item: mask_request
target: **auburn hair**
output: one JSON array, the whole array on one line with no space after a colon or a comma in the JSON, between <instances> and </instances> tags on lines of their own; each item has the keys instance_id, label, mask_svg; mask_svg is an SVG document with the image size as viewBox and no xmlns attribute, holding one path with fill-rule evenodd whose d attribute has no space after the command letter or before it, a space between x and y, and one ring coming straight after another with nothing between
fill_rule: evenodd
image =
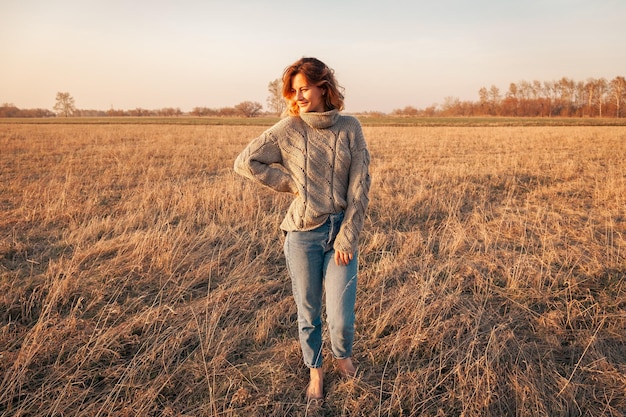
<instances>
[{"instance_id":1,"label":"auburn hair","mask_svg":"<svg viewBox=\"0 0 626 417\"><path fill-rule=\"evenodd\" d=\"M321 61L315 58L309 57L305 57L297 61L285 69L282 78L282 94L287 102L287 113L296 117L299 113L299 108L295 99L295 95L292 89L292 80L298 74L303 74L309 83L325 90L324 99L324 103L325 111L336 109L341 111L344 107L344 97L342 93L343 89L337 82L334 76L334 71Z\"/></svg>"}]
</instances>

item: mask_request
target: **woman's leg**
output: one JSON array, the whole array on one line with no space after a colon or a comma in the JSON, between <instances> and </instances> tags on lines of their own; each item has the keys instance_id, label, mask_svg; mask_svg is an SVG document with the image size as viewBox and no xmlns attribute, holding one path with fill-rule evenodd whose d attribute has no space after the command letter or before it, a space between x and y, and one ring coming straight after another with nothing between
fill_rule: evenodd
<instances>
[{"instance_id":1,"label":"woman's leg","mask_svg":"<svg viewBox=\"0 0 626 417\"><path fill-rule=\"evenodd\" d=\"M324 280L325 286L327 319L331 341L333 357L342 360L343 365L350 368L351 364L352 348L354 337L355 307L357 283L358 259L357 253L348 265L337 266L334 261L334 250L326 253L325 268L325 276ZM345 372L350 373L348 368Z\"/></svg>"},{"instance_id":2,"label":"woman's leg","mask_svg":"<svg viewBox=\"0 0 626 417\"><path fill-rule=\"evenodd\" d=\"M305 364L310 368L320 368L322 364L322 327L321 316L323 289L324 241L324 232L317 229L309 232L289 232L285 239L284 249L289 273L291 278L293 295L297 307L299 338Z\"/></svg>"}]
</instances>

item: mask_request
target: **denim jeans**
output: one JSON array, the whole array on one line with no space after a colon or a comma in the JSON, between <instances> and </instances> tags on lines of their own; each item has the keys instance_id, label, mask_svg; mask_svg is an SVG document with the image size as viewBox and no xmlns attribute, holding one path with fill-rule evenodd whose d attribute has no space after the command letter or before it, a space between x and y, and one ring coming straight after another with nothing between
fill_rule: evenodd
<instances>
[{"instance_id":1,"label":"denim jeans","mask_svg":"<svg viewBox=\"0 0 626 417\"><path fill-rule=\"evenodd\" d=\"M318 368L322 366L322 323L321 319L323 294L325 291L326 303L326 313L333 357L338 358L347 358L352 356L352 346L354 338L354 325L355 315L354 310L356 295L358 262L356 253L348 265L337 266L335 262L333 244L343 219L343 213L332 215L322 226L310 231L298 232L288 232L285 239L284 248L287 266L292 282L293 296L297 306L299 338L305 364L310 368Z\"/></svg>"}]
</instances>

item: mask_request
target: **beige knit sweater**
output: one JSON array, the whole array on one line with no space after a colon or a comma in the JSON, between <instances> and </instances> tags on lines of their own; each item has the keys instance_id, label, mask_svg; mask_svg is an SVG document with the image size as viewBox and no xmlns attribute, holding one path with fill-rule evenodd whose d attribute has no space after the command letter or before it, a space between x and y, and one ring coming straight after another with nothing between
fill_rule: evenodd
<instances>
[{"instance_id":1,"label":"beige knit sweater","mask_svg":"<svg viewBox=\"0 0 626 417\"><path fill-rule=\"evenodd\" d=\"M342 115L336 110L321 113L313 112L283 119L251 142L235 160L234 167L236 172L276 191L293 193L295 197L281 225L284 231L308 231L322 225L330 215L344 211L344 220L334 243L334 250L353 253L357 251L359 234L363 226L365 213L369 202L368 196L370 185L369 167L370 157L359 120L351 116Z\"/></svg>"}]
</instances>

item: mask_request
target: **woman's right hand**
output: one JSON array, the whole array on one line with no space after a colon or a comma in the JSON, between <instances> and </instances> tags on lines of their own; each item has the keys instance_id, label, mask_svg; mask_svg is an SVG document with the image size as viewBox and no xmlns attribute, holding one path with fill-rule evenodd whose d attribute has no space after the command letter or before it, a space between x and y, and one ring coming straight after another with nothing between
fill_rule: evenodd
<instances>
[{"instance_id":1,"label":"woman's right hand","mask_svg":"<svg viewBox=\"0 0 626 417\"><path fill-rule=\"evenodd\" d=\"M335 252L334 259L337 266L347 266L353 258L353 254L348 252L336 251Z\"/></svg>"}]
</instances>

